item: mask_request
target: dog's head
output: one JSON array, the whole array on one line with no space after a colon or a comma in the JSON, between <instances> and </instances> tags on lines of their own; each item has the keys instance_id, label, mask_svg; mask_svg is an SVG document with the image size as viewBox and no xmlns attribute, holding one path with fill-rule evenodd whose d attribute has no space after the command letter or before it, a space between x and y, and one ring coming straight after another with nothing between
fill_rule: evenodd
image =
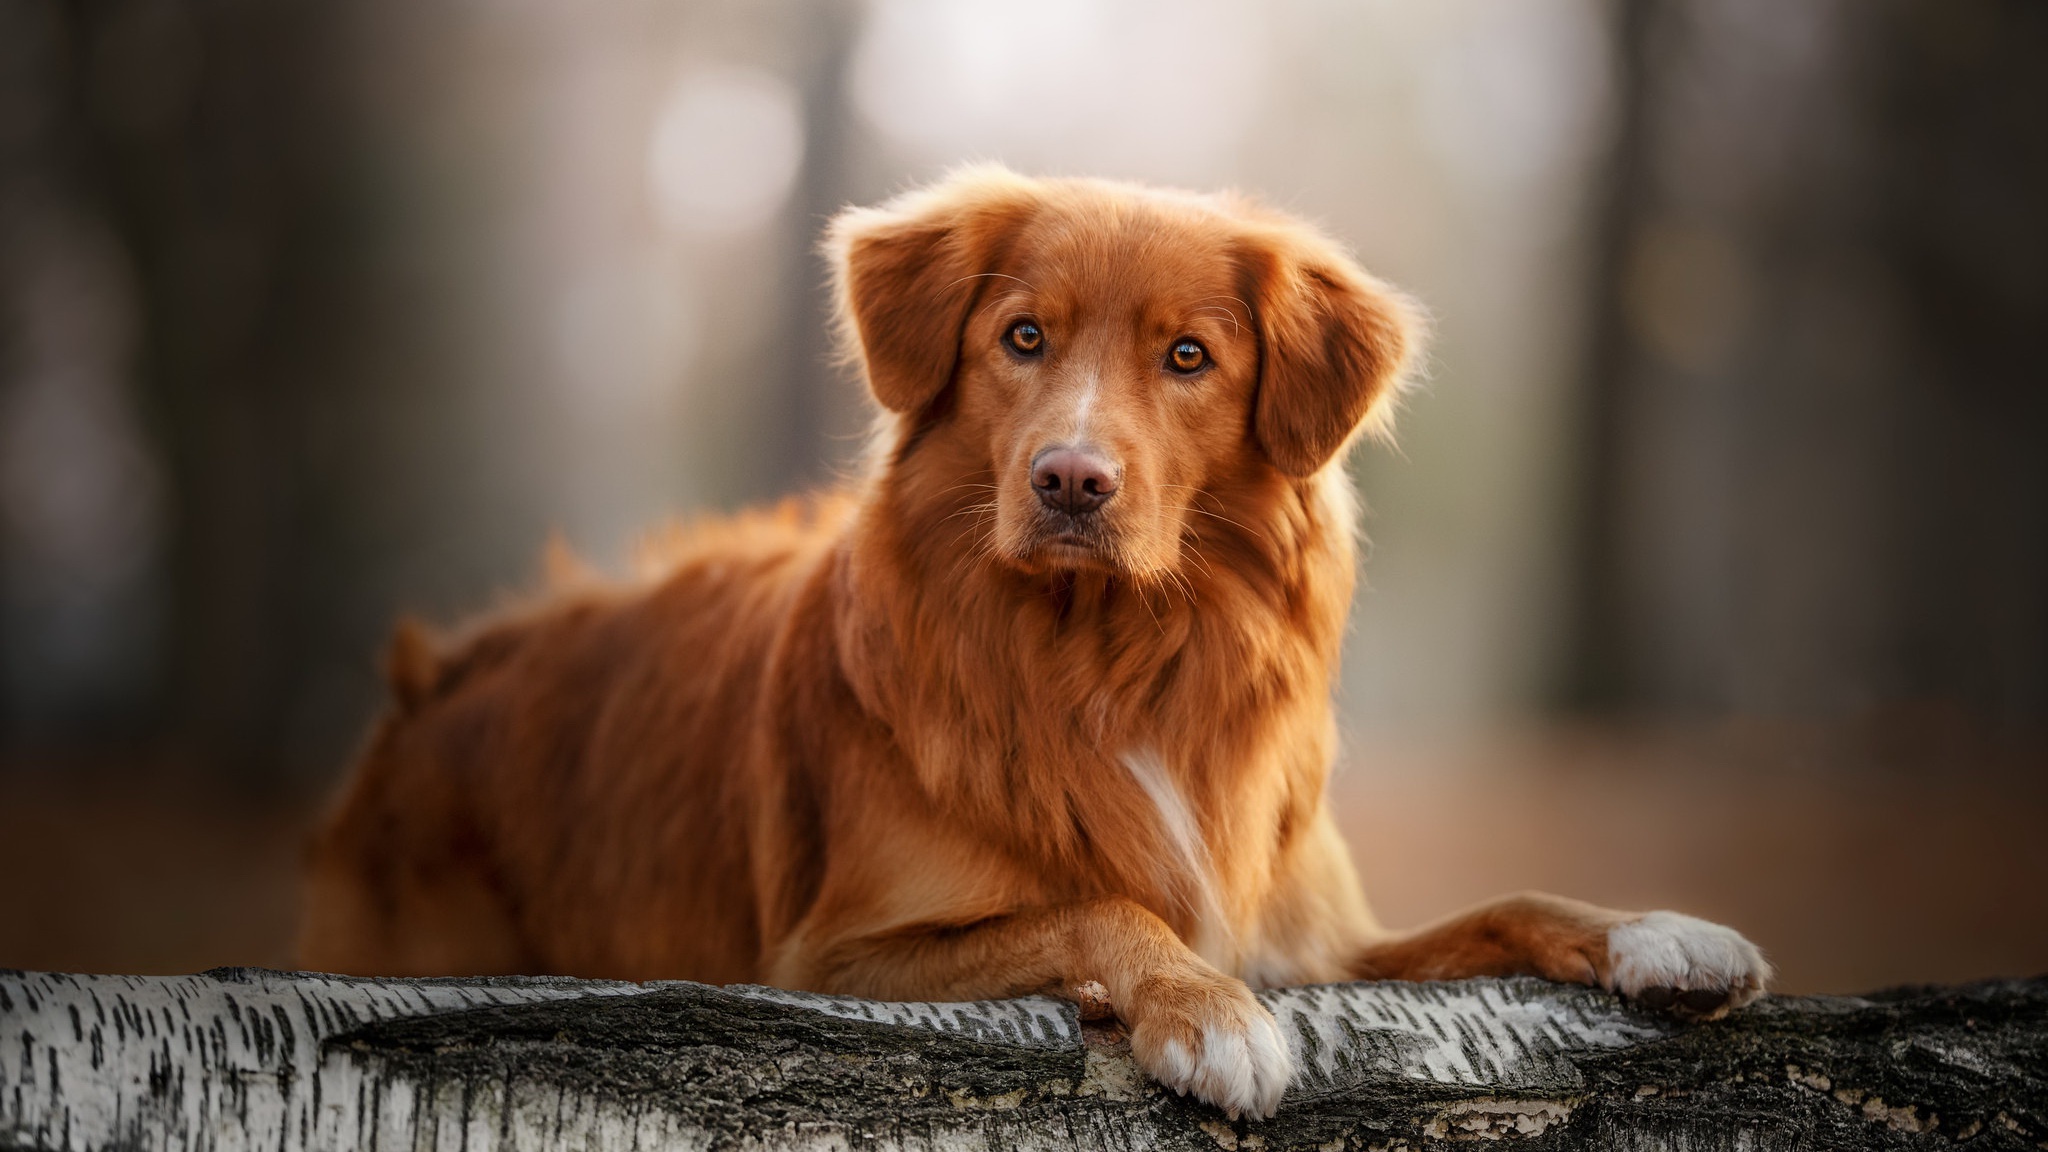
<instances>
[{"instance_id":1,"label":"dog's head","mask_svg":"<svg viewBox=\"0 0 2048 1152\"><path fill-rule=\"evenodd\" d=\"M1016 569L1034 573L1088 569L1146 577L1173 569L1190 515L1219 515L1210 490L1314 475L1337 460L1353 437L1390 404L1414 344L1412 308L1309 227L1236 198L1175 193L1099 181L1027 179L1002 170L979 167L877 208L848 210L829 233L842 321L875 398L899 418L893 481L929 487L939 503L959 501L982 514L988 551Z\"/></svg>"}]
</instances>

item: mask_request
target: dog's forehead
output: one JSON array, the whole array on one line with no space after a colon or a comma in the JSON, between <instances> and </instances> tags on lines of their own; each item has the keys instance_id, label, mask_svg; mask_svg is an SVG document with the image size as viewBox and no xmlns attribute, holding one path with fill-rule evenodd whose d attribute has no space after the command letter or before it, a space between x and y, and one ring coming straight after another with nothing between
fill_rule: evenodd
<instances>
[{"instance_id":1,"label":"dog's forehead","mask_svg":"<svg viewBox=\"0 0 2048 1152\"><path fill-rule=\"evenodd\" d=\"M1237 276L1234 230L1221 214L1175 203L1155 204L1140 199L1100 197L1046 206L1023 227L1011 251L1013 272L1044 308L1152 313L1181 311L1210 295L1230 292Z\"/></svg>"}]
</instances>

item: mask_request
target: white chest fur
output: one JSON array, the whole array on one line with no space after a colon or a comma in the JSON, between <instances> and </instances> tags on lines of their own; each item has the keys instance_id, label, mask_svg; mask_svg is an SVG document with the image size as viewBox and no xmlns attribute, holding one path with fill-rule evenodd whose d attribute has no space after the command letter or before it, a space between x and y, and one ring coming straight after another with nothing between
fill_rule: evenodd
<instances>
[{"instance_id":1,"label":"white chest fur","mask_svg":"<svg viewBox=\"0 0 2048 1152\"><path fill-rule=\"evenodd\" d=\"M1170 853L1163 863L1159 884L1196 922L1189 944L1200 956L1227 972L1236 970L1239 960L1236 933L1220 901L1213 859L1200 820L1163 757L1154 749L1142 748L1124 753L1119 759L1148 799L1159 832Z\"/></svg>"}]
</instances>

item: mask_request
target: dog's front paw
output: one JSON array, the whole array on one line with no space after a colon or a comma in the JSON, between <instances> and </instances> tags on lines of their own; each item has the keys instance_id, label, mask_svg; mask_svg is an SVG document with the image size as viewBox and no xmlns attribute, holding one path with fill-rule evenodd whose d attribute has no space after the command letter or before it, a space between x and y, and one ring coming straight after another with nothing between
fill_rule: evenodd
<instances>
[{"instance_id":1,"label":"dog's front paw","mask_svg":"<svg viewBox=\"0 0 2048 1152\"><path fill-rule=\"evenodd\" d=\"M1612 990L1651 1007L1669 1010L1690 1018L1715 1019L1760 997L1773 972L1755 945L1730 928L1673 912L1655 911L1609 929L1606 985Z\"/></svg>"},{"instance_id":2,"label":"dog's front paw","mask_svg":"<svg viewBox=\"0 0 2048 1152\"><path fill-rule=\"evenodd\" d=\"M1194 977L1156 977L1144 983L1131 1006L1118 1006L1130 1029L1130 1043L1137 1062L1161 1084L1221 1108L1234 1120L1241 1113L1260 1118L1272 1116L1293 1074L1292 1060L1277 1023L1241 981L1217 974Z\"/></svg>"}]
</instances>

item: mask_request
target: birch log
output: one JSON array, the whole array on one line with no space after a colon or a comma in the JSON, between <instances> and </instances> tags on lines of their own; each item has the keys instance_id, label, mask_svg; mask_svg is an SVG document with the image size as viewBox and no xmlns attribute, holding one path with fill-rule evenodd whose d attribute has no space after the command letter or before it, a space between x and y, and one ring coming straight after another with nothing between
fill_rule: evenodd
<instances>
[{"instance_id":1,"label":"birch log","mask_svg":"<svg viewBox=\"0 0 2048 1152\"><path fill-rule=\"evenodd\" d=\"M1594 991L1527 980L1338 985L1263 993L1291 1041L1300 1073L1274 1120L1239 1122L1161 1090L1138 1072L1114 1025L1082 1024L1068 1004L1043 998L968 1004L886 1004L745 987L528 979L376 980L231 969L186 977L119 977L0 972L0 1149L343 1149L400 1150L748 1148L1376 1150L1499 1139L1533 1149L1731 1149L2048 1148L2048 979L1848 998L1771 998L1719 1023L1687 1028Z\"/></svg>"}]
</instances>

